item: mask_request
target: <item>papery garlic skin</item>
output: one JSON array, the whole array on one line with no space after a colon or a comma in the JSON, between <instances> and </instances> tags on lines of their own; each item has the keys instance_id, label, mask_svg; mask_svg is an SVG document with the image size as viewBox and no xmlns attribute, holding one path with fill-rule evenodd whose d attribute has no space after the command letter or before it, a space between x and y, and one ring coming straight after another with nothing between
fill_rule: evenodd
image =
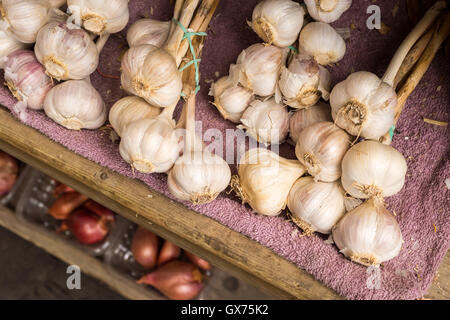
<instances>
[{"instance_id":1,"label":"papery garlic skin","mask_svg":"<svg viewBox=\"0 0 450 320\"><path fill-rule=\"evenodd\" d=\"M44 26L39 32L36 40L35 51L36 56L46 69L48 74L53 78L60 80L67 80L72 79L77 80L81 80L86 78L96 70L99 62L99 54L95 44L84 30L71 27L64 23L53 22Z\"/></svg>"},{"instance_id":2,"label":"papery garlic skin","mask_svg":"<svg viewBox=\"0 0 450 320\"><path fill-rule=\"evenodd\" d=\"M384 206L380 200L376 199L369 199L359 207L345 214L332 231L333 239L336 245L344 255L353 261L368 266L376 266L397 256L401 249L403 241L400 228L395 218Z\"/></svg>"},{"instance_id":3,"label":"papery garlic skin","mask_svg":"<svg viewBox=\"0 0 450 320\"><path fill-rule=\"evenodd\" d=\"M38 0L4 0L0 3L1 19L2 29L11 33L18 41L25 43L35 43L37 35L40 29L49 21L50 5L44 1Z\"/></svg>"},{"instance_id":4,"label":"papery garlic skin","mask_svg":"<svg viewBox=\"0 0 450 320\"><path fill-rule=\"evenodd\" d=\"M81 18L82 26L87 30L95 34L110 33L115 33L119 32L125 28L129 20L129 11L128 4L129 0L68 0L67 3L71 12Z\"/></svg>"},{"instance_id":5,"label":"papery garlic skin","mask_svg":"<svg viewBox=\"0 0 450 320\"><path fill-rule=\"evenodd\" d=\"M171 23L168 21L161 21L147 18L149 19L142 19L138 20L132 24L128 30L127 35L127 41L130 47L147 44L155 46L161 48L167 40L168 38Z\"/></svg>"},{"instance_id":6,"label":"papery garlic skin","mask_svg":"<svg viewBox=\"0 0 450 320\"><path fill-rule=\"evenodd\" d=\"M259 142L267 144L281 144L287 137L289 129L289 113L284 105L277 103L274 97L270 99L265 101L254 100L242 115L241 120L242 125L237 127L244 130L252 137Z\"/></svg>"},{"instance_id":7,"label":"papery garlic skin","mask_svg":"<svg viewBox=\"0 0 450 320\"><path fill-rule=\"evenodd\" d=\"M286 159L269 150L260 148L255 148L248 151L240 158L238 169L238 176L232 176L231 186L244 203L248 203L254 211L260 214L270 216L277 216L286 206L288 195L291 188L295 181L305 173L305 169L298 161Z\"/></svg>"},{"instance_id":8,"label":"papery garlic skin","mask_svg":"<svg viewBox=\"0 0 450 320\"><path fill-rule=\"evenodd\" d=\"M331 73L324 67L320 65L319 66L319 86L318 88L321 93L322 97L325 101L328 101L330 97L331 89L332 91L331 84L332 80L331 77Z\"/></svg>"},{"instance_id":9,"label":"papery garlic skin","mask_svg":"<svg viewBox=\"0 0 450 320\"><path fill-rule=\"evenodd\" d=\"M353 0L304 0L306 5L309 13L314 20L319 21L326 23L331 23L339 19L344 12L348 10L351 6Z\"/></svg>"},{"instance_id":10,"label":"papery garlic skin","mask_svg":"<svg viewBox=\"0 0 450 320\"><path fill-rule=\"evenodd\" d=\"M255 7L253 12L251 26L264 42L281 47L287 47L293 44L297 39L300 31L303 25L304 15L305 13L303 8L296 2L289 0L264 0Z\"/></svg>"},{"instance_id":11,"label":"papery garlic skin","mask_svg":"<svg viewBox=\"0 0 450 320\"><path fill-rule=\"evenodd\" d=\"M12 36L11 36L6 32L5 31L0 29L0 69L3 69L5 65L6 59L7 56L12 53L16 51L26 49L27 45L17 40Z\"/></svg>"},{"instance_id":12,"label":"papery garlic skin","mask_svg":"<svg viewBox=\"0 0 450 320\"><path fill-rule=\"evenodd\" d=\"M44 109L44 100L47 94L53 86L51 78L46 75L43 67L37 60L33 52L26 50L13 51L14 52L7 56L5 66L5 80L6 84L12 93L19 101L23 101L27 106L29 108L36 110Z\"/></svg>"},{"instance_id":13,"label":"papery garlic skin","mask_svg":"<svg viewBox=\"0 0 450 320\"><path fill-rule=\"evenodd\" d=\"M316 181L331 182L338 180L341 176L341 163L344 156L350 147L350 138L347 133L330 122L318 122L302 130L300 134L296 145L295 152L298 159L307 169L310 175L314 177Z\"/></svg>"},{"instance_id":14,"label":"papery garlic skin","mask_svg":"<svg viewBox=\"0 0 450 320\"><path fill-rule=\"evenodd\" d=\"M280 79L278 83L279 88L284 98L284 102L291 107L301 109L299 108L304 108L314 105L320 98L320 93L318 89L319 85L319 65L312 56L301 54L297 54L290 63L288 68L283 67L281 73Z\"/></svg>"},{"instance_id":15,"label":"papery garlic skin","mask_svg":"<svg viewBox=\"0 0 450 320\"><path fill-rule=\"evenodd\" d=\"M336 32L334 28L327 24L322 22L311 22L302 29L299 39L299 49L300 53L305 53L314 57L319 64L324 65L329 65L338 62L344 57L346 50L345 42L340 35Z\"/></svg>"},{"instance_id":16,"label":"papery garlic skin","mask_svg":"<svg viewBox=\"0 0 450 320\"><path fill-rule=\"evenodd\" d=\"M192 151L179 158L175 163L168 176L168 187L170 192L178 199L184 201L189 201L194 204L204 204L209 203L216 199L218 195L228 187L231 177L231 171L228 164L219 156L206 151Z\"/></svg>"},{"instance_id":17,"label":"papery garlic skin","mask_svg":"<svg viewBox=\"0 0 450 320\"><path fill-rule=\"evenodd\" d=\"M289 131L290 137L296 144L300 134L302 130L317 122L327 121L332 122L331 111L330 106L322 102L318 102L317 104L311 107L303 109L293 112L290 118L289 123Z\"/></svg>"},{"instance_id":18,"label":"papery garlic skin","mask_svg":"<svg viewBox=\"0 0 450 320\"><path fill-rule=\"evenodd\" d=\"M69 80L54 87L46 96L44 104L44 108L46 115L57 123L71 130L92 129L98 129L104 124L107 118L107 112L105 104L102 98L96 89L92 86L88 80Z\"/></svg>"},{"instance_id":19,"label":"papery garlic skin","mask_svg":"<svg viewBox=\"0 0 450 320\"><path fill-rule=\"evenodd\" d=\"M133 96L129 96L121 99L114 104L109 113L109 121L111 125L119 136L122 136L124 129L128 124L141 119L154 118L161 113L161 109L150 105L144 100L138 97Z\"/></svg>"},{"instance_id":20,"label":"papery garlic skin","mask_svg":"<svg viewBox=\"0 0 450 320\"><path fill-rule=\"evenodd\" d=\"M66 4L68 2L65 0L46 0L46 1L49 5L50 7L55 8L59 8Z\"/></svg>"},{"instance_id":21,"label":"papery garlic skin","mask_svg":"<svg viewBox=\"0 0 450 320\"><path fill-rule=\"evenodd\" d=\"M179 138L175 131L175 124L173 120L162 117L158 117L153 119L141 119L128 124L123 132L119 150L123 159L135 169L144 173L151 173L155 172L162 173L166 172L170 170L179 156L180 151Z\"/></svg>"},{"instance_id":22,"label":"papery garlic skin","mask_svg":"<svg viewBox=\"0 0 450 320\"><path fill-rule=\"evenodd\" d=\"M182 74L178 69L174 58L165 50L152 45L142 45L132 47L126 52L122 60L121 69L122 69L121 82L123 89L146 100L149 104L163 108L170 107L178 102L181 94L183 84L181 76Z\"/></svg>"},{"instance_id":23,"label":"papery garlic skin","mask_svg":"<svg viewBox=\"0 0 450 320\"><path fill-rule=\"evenodd\" d=\"M221 78L212 84L209 95L214 96L214 104L225 120L229 120L235 123L240 123L240 120L244 112L255 98L251 91L239 85L234 84L229 75Z\"/></svg>"},{"instance_id":24,"label":"papery garlic skin","mask_svg":"<svg viewBox=\"0 0 450 320\"><path fill-rule=\"evenodd\" d=\"M394 123L395 108L397 104L397 96L395 90L388 84L384 82L373 73L362 71L353 73L345 80L339 83L333 88L330 98L330 103L332 110L332 116L338 126L344 129L352 135L369 139L377 140L387 132L388 132Z\"/></svg>"},{"instance_id":25,"label":"papery garlic skin","mask_svg":"<svg viewBox=\"0 0 450 320\"><path fill-rule=\"evenodd\" d=\"M291 219L303 230L305 235L310 235L316 231L323 234L329 234L334 226L345 213L344 197L345 193L339 182L315 182L312 177L304 177L297 180L291 189L288 198L287 205L291 215Z\"/></svg>"},{"instance_id":26,"label":"papery garlic skin","mask_svg":"<svg viewBox=\"0 0 450 320\"><path fill-rule=\"evenodd\" d=\"M342 163L342 183L346 191L352 196L356 198L365 199L372 197L386 197L391 196L399 192L403 187L407 170L407 164L405 159L401 153L392 147L376 141L367 140L359 143L350 148L344 157Z\"/></svg>"},{"instance_id":27,"label":"papery garlic skin","mask_svg":"<svg viewBox=\"0 0 450 320\"><path fill-rule=\"evenodd\" d=\"M284 65L285 59L286 57L282 49L274 46L261 44L254 44L242 52L239 56L237 61L237 65L232 65L229 69L237 68L239 71L239 82L246 88L253 91L254 94L264 97L273 95L275 92L282 65Z\"/></svg>"}]
</instances>

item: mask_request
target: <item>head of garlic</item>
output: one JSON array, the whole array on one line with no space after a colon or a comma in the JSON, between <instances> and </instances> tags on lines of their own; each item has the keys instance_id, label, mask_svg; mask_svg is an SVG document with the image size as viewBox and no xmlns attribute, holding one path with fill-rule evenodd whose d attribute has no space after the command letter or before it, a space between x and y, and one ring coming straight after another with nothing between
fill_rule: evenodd
<instances>
[{"instance_id":1,"label":"head of garlic","mask_svg":"<svg viewBox=\"0 0 450 320\"><path fill-rule=\"evenodd\" d=\"M43 67L37 60L33 52L28 50L21 50L13 52L7 56L5 64L5 81L12 94L20 101L29 108L36 110L44 109L44 100L47 94L53 86L53 82L51 78L47 76Z\"/></svg>"},{"instance_id":2,"label":"head of garlic","mask_svg":"<svg viewBox=\"0 0 450 320\"><path fill-rule=\"evenodd\" d=\"M323 234L327 234L331 233L332 228L345 213L345 204L344 206L345 193L338 181L332 182L315 182L312 177L302 177L296 181L289 193L287 205L290 212L292 221L300 227L306 235L310 235L317 231Z\"/></svg>"},{"instance_id":3,"label":"head of garlic","mask_svg":"<svg viewBox=\"0 0 450 320\"><path fill-rule=\"evenodd\" d=\"M46 0L47 3L53 8L59 8L66 4L68 2L65 0Z\"/></svg>"},{"instance_id":4,"label":"head of garlic","mask_svg":"<svg viewBox=\"0 0 450 320\"><path fill-rule=\"evenodd\" d=\"M95 34L110 33L115 33L119 32L125 28L129 20L129 11L128 4L129 0L110 0L106 1L102 0L67 0L69 10L80 19L81 25L87 30Z\"/></svg>"},{"instance_id":5,"label":"head of garlic","mask_svg":"<svg viewBox=\"0 0 450 320\"><path fill-rule=\"evenodd\" d=\"M343 158L350 146L350 138L346 132L336 126L331 122L318 122L302 130L298 138L295 150L296 155L298 159L307 169L309 174L313 176L316 181L331 182L338 180L341 176L341 163Z\"/></svg>"},{"instance_id":6,"label":"head of garlic","mask_svg":"<svg viewBox=\"0 0 450 320\"><path fill-rule=\"evenodd\" d=\"M38 34L35 47L35 52L36 56L46 69L48 75L58 80L67 80L71 79L78 80L85 79L96 70L99 62L99 53L95 44L91 39L87 32L81 29L70 27L65 23L51 22L43 27Z\"/></svg>"},{"instance_id":7,"label":"head of garlic","mask_svg":"<svg viewBox=\"0 0 450 320\"><path fill-rule=\"evenodd\" d=\"M343 254L354 262L369 266L376 266L397 256L401 249L403 241L400 228L395 218L384 206L380 199L373 198L368 200L360 206L345 214L333 229L332 233L334 242Z\"/></svg>"},{"instance_id":8,"label":"head of garlic","mask_svg":"<svg viewBox=\"0 0 450 320\"><path fill-rule=\"evenodd\" d=\"M102 98L96 89L91 84L89 80L70 80L55 86L47 95L44 104L44 108L46 115L57 123L71 130L92 129L98 129L104 124L107 118L107 112L105 104Z\"/></svg>"},{"instance_id":9,"label":"head of garlic","mask_svg":"<svg viewBox=\"0 0 450 320\"><path fill-rule=\"evenodd\" d=\"M394 123L394 113L397 102L397 96L395 90L388 84L384 82L373 73L362 71L353 73L345 80L339 83L333 88L330 98L330 103L332 110L332 116L338 126L344 129L352 135L376 140L388 132Z\"/></svg>"},{"instance_id":10,"label":"head of garlic","mask_svg":"<svg viewBox=\"0 0 450 320\"><path fill-rule=\"evenodd\" d=\"M259 142L266 144L281 144L287 137L289 129L289 112L285 106L276 102L274 97L265 101L254 100L242 115L241 120L242 125L237 127L246 131L248 135L249 135Z\"/></svg>"},{"instance_id":11,"label":"head of garlic","mask_svg":"<svg viewBox=\"0 0 450 320\"><path fill-rule=\"evenodd\" d=\"M405 159L401 153L392 147L376 141L366 140L351 147L344 157L342 163L342 183L346 191L352 196L356 198L366 199L372 197L386 197L394 195L401 190L404 184L407 170L407 164Z\"/></svg>"},{"instance_id":12,"label":"head of garlic","mask_svg":"<svg viewBox=\"0 0 450 320\"><path fill-rule=\"evenodd\" d=\"M343 13L349 9L352 3L352 0L304 0L306 5L309 13L314 20L319 21L326 23L331 23L339 19Z\"/></svg>"},{"instance_id":13,"label":"head of garlic","mask_svg":"<svg viewBox=\"0 0 450 320\"><path fill-rule=\"evenodd\" d=\"M21 50L26 48L28 46L27 45L15 39L14 37L3 30L0 29L0 68L3 69L5 65L6 59L7 56L15 51Z\"/></svg>"},{"instance_id":14,"label":"head of garlic","mask_svg":"<svg viewBox=\"0 0 450 320\"><path fill-rule=\"evenodd\" d=\"M319 86L318 88L321 94L322 98L326 101L328 101L330 97L331 89L331 85L332 81L331 74L326 68L320 65L319 66Z\"/></svg>"},{"instance_id":15,"label":"head of garlic","mask_svg":"<svg viewBox=\"0 0 450 320\"><path fill-rule=\"evenodd\" d=\"M238 58L237 65L230 66L230 72L234 72L232 69L236 68L239 81L244 87L249 89L256 95L264 97L274 95L281 70L281 67L285 64L286 54L284 50L272 45L255 44L242 51Z\"/></svg>"},{"instance_id":16,"label":"head of garlic","mask_svg":"<svg viewBox=\"0 0 450 320\"><path fill-rule=\"evenodd\" d=\"M231 187L241 199L243 203L248 203L254 211L260 214L270 216L277 216L286 206L288 195L291 188L295 181L305 173L305 168L296 160L289 160L279 156L275 153L269 150L261 148L249 149L241 158L238 167L238 176L233 176L231 182Z\"/></svg>"},{"instance_id":17,"label":"head of garlic","mask_svg":"<svg viewBox=\"0 0 450 320\"><path fill-rule=\"evenodd\" d=\"M338 34L334 28L327 24L322 22L311 22L302 29L299 39L299 48L301 53L305 53L313 56L320 65L327 65L335 63L339 61L344 57L346 50L346 46L342 37Z\"/></svg>"},{"instance_id":18,"label":"head of garlic","mask_svg":"<svg viewBox=\"0 0 450 320\"><path fill-rule=\"evenodd\" d=\"M313 57L305 54L297 54L290 63L288 68L283 67L282 69L280 78L278 84L280 90L284 98L284 102L291 107L300 109L301 108L305 108L313 105L319 101L321 95L318 89L319 85L319 66Z\"/></svg>"},{"instance_id":19,"label":"head of garlic","mask_svg":"<svg viewBox=\"0 0 450 320\"><path fill-rule=\"evenodd\" d=\"M0 23L2 24L1 29L6 30L12 34L18 41L25 43L35 43L37 35L39 31L49 20L49 18L51 7L46 1L38 0L3 0L0 4L0 8L1 18Z\"/></svg>"},{"instance_id":20,"label":"head of garlic","mask_svg":"<svg viewBox=\"0 0 450 320\"><path fill-rule=\"evenodd\" d=\"M170 25L171 25L170 21L161 21L147 18L149 19L142 19L138 20L132 24L128 30L127 35L127 41L130 47L146 44L149 44L158 47L162 47L167 40L169 35Z\"/></svg>"},{"instance_id":21,"label":"head of garlic","mask_svg":"<svg viewBox=\"0 0 450 320\"><path fill-rule=\"evenodd\" d=\"M253 12L251 26L264 42L281 47L287 47L293 44L297 39L300 31L303 25L304 13L305 15L304 9L296 2L289 0L264 0L255 7Z\"/></svg>"},{"instance_id":22,"label":"head of garlic","mask_svg":"<svg viewBox=\"0 0 450 320\"><path fill-rule=\"evenodd\" d=\"M114 104L109 113L109 121L111 125L119 136L121 136L125 128L128 124L141 119L154 118L161 113L161 109L150 105L144 100L138 97L133 96L129 96L119 100Z\"/></svg>"},{"instance_id":23,"label":"head of garlic","mask_svg":"<svg viewBox=\"0 0 450 320\"><path fill-rule=\"evenodd\" d=\"M182 74L178 69L174 58L165 50L152 45L141 45L132 47L126 52L122 60L121 68L122 72L121 77L121 82L123 89L132 94L142 98L152 105L163 108L172 106L177 103L180 97L182 89Z\"/></svg>"},{"instance_id":24,"label":"head of garlic","mask_svg":"<svg viewBox=\"0 0 450 320\"><path fill-rule=\"evenodd\" d=\"M330 106L322 102L318 102L317 104L311 107L298 110L293 113L290 118L289 123L289 131L290 137L294 143L297 143L300 134L302 130L306 128L315 123L325 121L332 121L331 112Z\"/></svg>"},{"instance_id":25,"label":"head of garlic","mask_svg":"<svg viewBox=\"0 0 450 320\"><path fill-rule=\"evenodd\" d=\"M123 159L138 171L145 173L151 173L156 172L161 173L166 172L171 169L178 157L181 149L179 143L179 137L175 130L175 122L167 117L161 115L155 118L150 118L142 119L132 122L127 125L122 133L122 137L119 150Z\"/></svg>"}]
</instances>

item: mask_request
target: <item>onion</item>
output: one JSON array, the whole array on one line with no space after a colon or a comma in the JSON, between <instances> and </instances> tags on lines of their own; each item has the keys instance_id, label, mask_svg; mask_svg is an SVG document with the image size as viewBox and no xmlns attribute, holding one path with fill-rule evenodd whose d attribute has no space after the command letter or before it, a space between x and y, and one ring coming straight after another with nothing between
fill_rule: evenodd
<instances>
[{"instance_id":1,"label":"onion","mask_svg":"<svg viewBox=\"0 0 450 320\"><path fill-rule=\"evenodd\" d=\"M179 258L179 257L181 253L181 249L177 246L170 242L166 240L165 241L162 247L158 258L157 265L160 266L168 262L176 259Z\"/></svg>"},{"instance_id":2,"label":"onion","mask_svg":"<svg viewBox=\"0 0 450 320\"><path fill-rule=\"evenodd\" d=\"M195 298L203 288L201 271L190 263L181 261L172 261L160 267L153 272L142 277L137 283L150 285L157 289L170 299L177 300L189 300Z\"/></svg>"},{"instance_id":3,"label":"onion","mask_svg":"<svg viewBox=\"0 0 450 320\"><path fill-rule=\"evenodd\" d=\"M53 193L53 197L57 198L64 193L69 192L77 192L74 189L64 184L60 183L54 188Z\"/></svg>"},{"instance_id":4,"label":"onion","mask_svg":"<svg viewBox=\"0 0 450 320\"><path fill-rule=\"evenodd\" d=\"M79 209L70 215L67 221L67 227L75 237L82 243L87 245L94 244L101 242L107 235L109 231L110 219L108 218L102 217L86 209Z\"/></svg>"},{"instance_id":5,"label":"onion","mask_svg":"<svg viewBox=\"0 0 450 320\"><path fill-rule=\"evenodd\" d=\"M158 244L159 240L157 236L153 233L141 227L139 227L133 237L131 246L131 250L134 258L142 267L147 268L153 268L156 264L158 253Z\"/></svg>"},{"instance_id":6,"label":"onion","mask_svg":"<svg viewBox=\"0 0 450 320\"><path fill-rule=\"evenodd\" d=\"M19 170L17 162L14 158L4 152L0 151L0 196L2 196L10 191L13 187L17 180L18 172Z\"/></svg>"},{"instance_id":7,"label":"onion","mask_svg":"<svg viewBox=\"0 0 450 320\"><path fill-rule=\"evenodd\" d=\"M211 268L211 267L210 263L203 259L189 252L185 251L185 254L188 259L195 265L200 268L204 270L210 270Z\"/></svg>"},{"instance_id":8,"label":"onion","mask_svg":"<svg viewBox=\"0 0 450 320\"><path fill-rule=\"evenodd\" d=\"M80 206L86 201L88 200L88 197L77 192L68 192L62 194L52 205L49 209L48 212L51 216L58 220L63 220L67 219L72 212Z\"/></svg>"},{"instance_id":9,"label":"onion","mask_svg":"<svg viewBox=\"0 0 450 320\"><path fill-rule=\"evenodd\" d=\"M114 221L114 214L112 211L105 207L92 200L89 200L83 204L83 207L103 218L106 220L110 221Z\"/></svg>"}]
</instances>

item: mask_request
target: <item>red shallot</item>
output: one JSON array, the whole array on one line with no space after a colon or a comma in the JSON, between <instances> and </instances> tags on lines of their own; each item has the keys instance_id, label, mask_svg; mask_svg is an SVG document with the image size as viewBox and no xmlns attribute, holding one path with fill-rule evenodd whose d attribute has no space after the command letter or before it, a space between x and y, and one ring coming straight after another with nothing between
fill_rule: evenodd
<instances>
[{"instance_id":1,"label":"red shallot","mask_svg":"<svg viewBox=\"0 0 450 320\"><path fill-rule=\"evenodd\" d=\"M58 220L63 220L68 218L71 213L89 199L84 195L77 192L68 192L62 194L52 205L49 209L49 214Z\"/></svg>"},{"instance_id":2,"label":"red shallot","mask_svg":"<svg viewBox=\"0 0 450 320\"><path fill-rule=\"evenodd\" d=\"M149 230L139 227L134 235L131 246L131 250L134 258L142 267L147 268L152 268L156 266L157 259L158 255L158 244L159 240L157 236Z\"/></svg>"},{"instance_id":3,"label":"red shallot","mask_svg":"<svg viewBox=\"0 0 450 320\"><path fill-rule=\"evenodd\" d=\"M157 265L160 266L166 263L176 259L179 258L179 257L181 253L181 249L177 246L170 242L166 240L165 240L158 257Z\"/></svg>"},{"instance_id":4,"label":"red shallot","mask_svg":"<svg viewBox=\"0 0 450 320\"><path fill-rule=\"evenodd\" d=\"M10 191L16 182L19 171L17 161L12 157L4 152L0 151L0 196L4 195Z\"/></svg>"},{"instance_id":5,"label":"red shallot","mask_svg":"<svg viewBox=\"0 0 450 320\"><path fill-rule=\"evenodd\" d=\"M195 265L200 268L204 270L210 270L211 268L211 264L205 260L189 252L185 251L185 254L188 259Z\"/></svg>"},{"instance_id":6,"label":"red shallot","mask_svg":"<svg viewBox=\"0 0 450 320\"><path fill-rule=\"evenodd\" d=\"M110 223L109 219L98 215L86 209L79 209L70 215L67 221L67 226L70 231L81 243L89 245L98 243L102 241L107 235L109 231Z\"/></svg>"}]
</instances>

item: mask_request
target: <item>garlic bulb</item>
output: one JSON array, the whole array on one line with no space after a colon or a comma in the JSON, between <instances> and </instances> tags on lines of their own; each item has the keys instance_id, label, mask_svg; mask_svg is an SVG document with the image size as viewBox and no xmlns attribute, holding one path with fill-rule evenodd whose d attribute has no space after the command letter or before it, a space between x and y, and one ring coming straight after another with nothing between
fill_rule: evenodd
<instances>
[{"instance_id":1,"label":"garlic bulb","mask_svg":"<svg viewBox=\"0 0 450 320\"><path fill-rule=\"evenodd\" d=\"M273 95L275 92L282 65L284 65L286 56L282 49L274 46L261 44L254 44L242 52L238 57L237 64L230 67L231 71L235 68L238 70L239 78L239 82L246 88L252 90L254 94L264 97Z\"/></svg>"},{"instance_id":2,"label":"garlic bulb","mask_svg":"<svg viewBox=\"0 0 450 320\"><path fill-rule=\"evenodd\" d=\"M339 83L333 88L330 98L330 103L332 110L332 116L338 126L344 129L352 135L356 136L360 136L367 139L378 139L388 131L392 126L394 122L394 113L397 102L397 96L395 90L388 84L384 82L375 75L369 72L362 71L353 73L345 80Z\"/></svg>"},{"instance_id":3,"label":"garlic bulb","mask_svg":"<svg viewBox=\"0 0 450 320\"><path fill-rule=\"evenodd\" d=\"M59 8L66 4L68 2L65 0L46 0L47 3L53 8Z\"/></svg>"},{"instance_id":4,"label":"garlic bulb","mask_svg":"<svg viewBox=\"0 0 450 320\"><path fill-rule=\"evenodd\" d=\"M12 36L9 35L4 31L0 29L0 68L3 69L6 61L6 58L9 54L19 50L26 49L27 45L17 40Z\"/></svg>"},{"instance_id":5,"label":"garlic bulb","mask_svg":"<svg viewBox=\"0 0 450 320\"><path fill-rule=\"evenodd\" d=\"M340 35L336 32L334 28L327 24L322 22L311 22L304 27L300 34L299 41L299 48L301 53L305 53L313 56L320 65L327 65L335 63L339 61L344 57L346 50L346 46L344 41Z\"/></svg>"},{"instance_id":6,"label":"garlic bulb","mask_svg":"<svg viewBox=\"0 0 450 320\"><path fill-rule=\"evenodd\" d=\"M330 122L318 122L302 130L297 141L295 152L298 159L307 169L310 175L314 177L316 181L331 182L338 180L341 176L341 163L344 156L350 146L350 138L347 133Z\"/></svg>"},{"instance_id":7,"label":"garlic bulb","mask_svg":"<svg viewBox=\"0 0 450 320\"><path fill-rule=\"evenodd\" d=\"M259 142L267 144L280 144L286 139L289 129L289 113L284 105L277 103L274 97L265 101L254 100L243 114L241 120L242 125L237 127L244 130L252 137Z\"/></svg>"},{"instance_id":8,"label":"garlic bulb","mask_svg":"<svg viewBox=\"0 0 450 320\"><path fill-rule=\"evenodd\" d=\"M44 108L46 115L52 119L57 123L71 130L92 129L98 129L104 124L107 118L107 112L105 104L102 98L96 89L91 84L88 80L70 80L55 86L46 96L44 104Z\"/></svg>"},{"instance_id":9,"label":"garlic bulb","mask_svg":"<svg viewBox=\"0 0 450 320\"><path fill-rule=\"evenodd\" d=\"M71 12L81 19L82 26L87 30L95 34L110 33L117 33L124 29L128 23L129 19L129 11L128 4L129 0L110 0L106 1L102 0L67 0L68 6Z\"/></svg>"},{"instance_id":10,"label":"garlic bulb","mask_svg":"<svg viewBox=\"0 0 450 320\"><path fill-rule=\"evenodd\" d=\"M71 27L64 23L53 22L44 26L39 32L36 40L35 51L36 56L40 62L44 65L49 75L58 80L66 80L71 79L80 80L86 78L96 70L99 62L99 51L95 44L84 30Z\"/></svg>"},{"instance_id":11,"label":"garlic bulb","mask_svg":"<svg viewBox=\"0 0 450 320\"><path fill-rule=\"evenodd\" d=\"M127 33L127 41L130 47L146 44L149 44L158 47L162 47L167 40L169 35L170 25L171 25L170 21L160 21L152 19L140 19L133 23L129 29Z\"/></svg>"},{"instance_id":12,"label":"garlic bulb","mask_svg":"<svg viewBox=\"0 0 450 320\"><path fill-rule=\"evenodd\" d=\"M367 140L354 145L346 154L342 162L342 183L346 191L353 197L364 199L375 196L382 197L387 197L395 194L401 190L404 184L407 170L407 164L402 154L392 147L376 141Z\"/></svg>"},{"instance_id":13,"label":"garlic bulb","mask_svg":"<svg viewBox=\"0 0 450 320\"><path fill-rule=\"evenodd\" d=\"M0 5L1 19L1 29L6 30L14 35L14 37L21 42L26 43L35 43L37 35L39 31L49 20L50 9L51 9L50 5L44 1L40 0L3 0Z\"/></svg>"},{"instance_id":14,"label":"garlic bulb","mask_svg":"<svg viewBox=\"0 0 450 320\"><path fill-rule=\"evenodd\" d=\"M321 93L322 97L325 101L328 101L330 97L331 89L331 84L332 80L331 77L331 73L324 67L320 65L319 66L319 79L320 79L318 88Z\"/></svg>"},{"instance_id":15,"label":"garlic bulb","mask_svg":"<svg viewBox=\"0 0 450 320\"><path fill-rule=\"evenodd\" d=\"M312 56L301 54L297 54L290 63L288 68L283 67L278 85L280 90L283 95L286 104L294 108L305 108L314 105L320 98L320 92L318 91L319 83L319 65Z\"/></svg>"},{"instance_id":16,"label":"garlic bulb","mask_svg":"<svg viewBox=\"0 0 450 320\"><path fill-rule=\"evenodd\" d=\"M109 121L111 125L119 136L121 136L125 128L128 124L141 119L154 118L161 113L161 109L150 105L142 99L138 97L133 96L129 96L121 99L114 104L109 113Z\"/></svg>"},{"instance_id":17,"label":"garlic bulb","mask_svg":"<svg viewBox=\"0 0 450 320\"><path fill-rule=\"evenodd\" d=\"M345 193L339 182L315 182L312 177L304 177L297 180L290 191L287 203L288 208L291 214L291 220L303 230L305 235L312 235L315 231L325 234L331 233L332 228L345 213L344 197Z\"/></svg>"},{"instance_id":18,"label":"garlic bulb","mask_svg":"<svg viewBox=\"0 0 450 320\"><path fill-rule=\"evenodd\" d=\"M300 31L303 25L304 13L305 15L304 9L296 2L289 0L264 0L257 5L254 9L252 19L251 26L264 42L281 47L287 47L293 44L297 39Z\"/></svg>"},{"instance_id":19,"label":"garlic bulb","mask_svg":"<svg viewBox=\"0 0 450 320\"><path fill-rule=\"evenodd\" d=\"M249 203L253 210L260 214L270 216L278 215L286 206L288 195L291 188L295 181L305 173L305 168L296 160L289 160L279 156L275 153L269 150L260 148L255 148L248 151L240 158L238 169L238 176L233 176L231 182L231 187L241 199L245 203Z\"/></svg>"},{"instance_id":20,"label":"garlic bulb","mask_svg":"<svg viewBox=\"0 0 450 320\"><path fill-rule=\"evenodd\" d=\"M20 101L21 101L28 107L36 110L43 109L44 105L44 100L47 94L53 86L52 80L45 74L45 70L41 64L37 60L33 52L26 50L13 51L14 52L7 56L5 66L5 81L12 94Z\"/></svg>"},{"instance_id":21,"label":"garlic bulb","mask_svg":"<svg viewBox=\"0 0 450 320\"><path fill-rule=\"evenodd\" d=\"M403 241L400 228L394 216L387 210L379 199L369 199L360 206L344 215L343 217L333 229L332 233L334 242L343 254L355 262L368 266L376 266L397 256L401 249Z\"/></svg>"},{"instance_id":22,"label":"garlic bulb","mask_svg":"<svg viewBox=\"0 0 450 320\"><path fill-rule=\"evenodd\" d=\"M123 89L132 94L145 99L148 103L157 107L170 107L178 102L182 89L182 83L181 72L179 72L174 58L165 50L152 45L142 45L132 47L126 52L122 60L121 69L122 69L121 82Z\"/></svg>"},{"instance_id":23,"label":"garlic bulb","mask_svg":"<svg viewBox=\"0 0 450 320\"><path fill-rule=\"evenodd\" d=\"M173 165L179 156L180 151L179 140L175 130L175 122L167 117L162 114L155 118L148 118L135 121L126 126L123 132L119 150L123 159L135 169L144 173L151 173L156 172L160 173L167 172Z\"/></svg>"},{"instance_id":24,"label":"garlic bulb","mask_svg":"<svg viewBox=\"0 0 450 320\"><path fill-rule=\"evenodd\" d=\"M352 3L352 0L304 0L306 5L309 13L314 20L323 22L327 23L331 23L339 19L343 13L349 9Z\"/></svg>"},{"instance_id":25,"label":"garlic bulb","mask_svg":"<svg viewBox=\"0 0 450 320\"><path fill-rule=\"evenodd\" d=\"M331 112L331 108L326 104L322 102L318 102L317 104L311 107L299 110L293 113L289 121L289 127L290 137L296 144L301 131L304 129L315 123L325 121L332 121Z\"/></svg>"}]
</instances>

